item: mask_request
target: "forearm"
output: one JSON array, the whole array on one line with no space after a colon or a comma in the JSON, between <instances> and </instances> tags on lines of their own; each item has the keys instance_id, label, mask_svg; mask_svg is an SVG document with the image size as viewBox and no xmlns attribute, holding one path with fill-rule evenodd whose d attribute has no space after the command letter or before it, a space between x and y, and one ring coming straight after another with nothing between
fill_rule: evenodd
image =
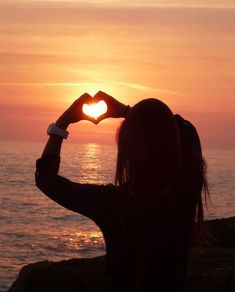
<instances>
[{"instance_id":1,"label":"forearm","mask_svg":"<svg viewBox=\"0 0 235 292\"><path fill-rule=\"evenodd\" d=\"M36 163L36 168L35 179L37 187L45 194L49 197L56 201L57 196L59 201L60 193L63 189L63 184L64 178L60 178L58 175L60 164L60 153L63 140L63 137L54 134L50 136L42 154L41 159L38 159ZM64 130L66 130L69 124L64 120L63 115L55 122L56 126Z\"/></svg>"},{"instance_id":2,"label":"forearm","mask_svg":"<svg viewBox=\"0 0 235 292\"><path fill-rule=\"evenodd\" d=\"M57 135L51 135L49 138L47 143L42 154L42 158L43 157L47 155L53 155L60 156L61 147L63 142L63 138ZM55 124L60 128L64 130L68 129L69 123L65 122L61 116L56 122Z\"/></svg>"},{"instance_id":3,"label":"forearm","mask_svg":"<svg viewBox=\"0 0 235 292\"><path fill-rule=\"evenodd\" d=\"M60 153L63 140L63 137L56 135L50 135L50 136L42 154L41 159L38 159L36 163L36 175L35 177L38 188L50 197L54 192L55 187L56 183L55 183L58 177L58 173L60 165ZM62 116L55 122L56 126L62 128L60 129L66 130L69 124L70 123L66 123Z\"/></svg>"}]
</instances>

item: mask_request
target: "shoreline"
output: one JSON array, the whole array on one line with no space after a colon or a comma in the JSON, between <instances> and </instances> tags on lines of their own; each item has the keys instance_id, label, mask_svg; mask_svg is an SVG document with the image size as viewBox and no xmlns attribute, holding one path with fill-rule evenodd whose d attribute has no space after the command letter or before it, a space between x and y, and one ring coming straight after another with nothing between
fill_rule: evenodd
<instances>
[{"instance_id":1,"label":"shoreline","mask_svg":"<svg viewBox=\"0 0 235 292\"><path fill-rule=\"evenodd\" d=\"M212 236L209 245L204 244L199 250L192 246L190 249L189 260L189 282L190 292L235 292L235 216L230 218L209 220L205 221L205 226ZM57 262L52 262L46 261L33 263L25 266L21 269L17 278L7 292L74 292L72 291L86 292L99 291L99 287L103 276L105 260L105 255L97 257L91 258L83 258L73 259Z\"/></svg>"}]
</instances>

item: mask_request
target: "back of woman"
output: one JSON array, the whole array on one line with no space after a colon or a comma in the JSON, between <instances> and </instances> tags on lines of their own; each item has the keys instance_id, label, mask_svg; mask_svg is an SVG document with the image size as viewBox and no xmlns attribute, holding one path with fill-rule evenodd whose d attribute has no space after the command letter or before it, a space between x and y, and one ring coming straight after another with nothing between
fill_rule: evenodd
<instances>
[{"instance_id":1,"label":"back of woman","mask_svg":"<svg viewBox=\"0 0 235 292\"><path fill-rule=\"evenodd\" d=\"M189 245L192 238L192 232L197 206L200 202L203 178L203 168L200 141L196 131L192 125L179 116L174 116L166 105L155 99L147 99L134 106L119 129L118 136L118 153L116 179L116 183L119 187L113 205L112 216L113 228L108 228L116 231L112 236L106 236L108 270L114 269L115 281L112 277L112 272L107 277L103 291L110 291L119 285L119 291L187 291L187 257ZM115 237L115 243L120 242L118 247L108 239Z\"/></svg>"},{"instance_id":2,"label":"back of woman","mask_svg":"<svg viewBox=\"0 0 235 292\"><path fill-rule=\"evenodd\" d=\"M144 206L142 202L139 202L130 195L127 190L122 190L118 195L118 203L117 200L109 222L108 230L102 228L106 240L107 254L107 271L105 284L102 291L186 291L187 277L187 255L193 220L194 207L182 200L180 205L179 200L186 194L181 191L175 191L174 195L178 196L179 201L172 202L159 207L153 214L152 206ZM152 209L148 212L143 211L143 207L146 208ZM189 211L185 212L186 208Z\"/></svg>"}]
</instances>

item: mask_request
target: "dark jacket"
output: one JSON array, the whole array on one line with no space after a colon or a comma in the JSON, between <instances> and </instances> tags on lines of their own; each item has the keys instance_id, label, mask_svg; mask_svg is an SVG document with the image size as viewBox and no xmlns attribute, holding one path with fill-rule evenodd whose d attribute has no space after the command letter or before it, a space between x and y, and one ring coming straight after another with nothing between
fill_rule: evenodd
<instances>
[{"instance_id":1,"label":"dark jacket","mask_svg":"<svg viewBox=\"0 0 235 292\"><path fill-rule=\"evenodd\" d=\"M39 189L50 198L66 208L88 217L94 221L102 231L106 246L106 268L102 291L113 292L138 292L148 292L152 291L169 292L180 292L187 291L187 257L192 231L192 227L194 220L197 199L202 187L201 148L198 135L193 125L176 115L182 141L184 160L184 170L185 176L173 190L169 200L164 200L155 208L138 198L129 191L128 184L117 187L111 184L107 185L83 184L73 182L59 175L60 157L49 155L37 160L36 167L36 183ZM149 209L155 211L145 212Z\"/></svg>"}]
</instances>

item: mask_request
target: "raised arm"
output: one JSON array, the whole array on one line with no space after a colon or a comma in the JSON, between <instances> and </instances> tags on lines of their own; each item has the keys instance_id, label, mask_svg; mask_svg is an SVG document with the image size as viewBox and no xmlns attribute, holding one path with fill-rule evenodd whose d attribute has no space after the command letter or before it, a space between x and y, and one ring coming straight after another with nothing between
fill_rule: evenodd
<instances>
[{"instance_id":1,"label":"raised arm","mask_svg":"<svg viewBox=\"0 0 235 292\"><path fill-rule=\"evenodd\" d=\"M50 198L66 208L84 215L92 219L97 223L100 217L106 214L112 201L113 194L115 190L115 186L111 185L82 184L73 182L59 175L58 175L60 164L60 153L63 140L63 137L57 134L52 134L53 130L42 154L41 158L36 161L36 170L35 179L37 187ZM86 94L83 95L74 102L59 118L55 123L56 128L54 131L59 129L59 133L66 133L68 127L71 123L75 123L85 119L97 124L100 120L92 118L84 114L82 110L83 103L93 103L101 99L105 100L108 106L108 110L106 116L101 118L114 117L124 117L129 107L122 104L110 96L102 92L98 92L94 98Z\"/></svg>"},{"instance_id":2,"label":"raised arm","mask_svg":"<svg viewBox=\"0 0 235 292\"><path fill-rule=\"evenodd\" d=\"M95 119L84 114L82 110L82 107L84 103L90 103L92 102L92 98L89 94L85 93L74 102L58 119L55 124L58 128L63 130L66 131L68 127L71 123L75 123L80 121L83 120L88 120L92 122L96 123ZM54 155L59 156L63 140L63 136L55 135L51 134L49 139L46 145L42 154L42 157L49 155Z\"/></svg>"},{"instance_id":3,"label":"raised arm","mask_svg":"<svg viewBox=\"0 0 235 292\"><path fill-rule=\"evenodd\" d=\"M61 205L69 209L84 215L96 221L99 216L105 210L102 210L102 206L108 205L108 202L103 202L109 197L110 193L113 189L113 187L109 185L105 186L104 185L84 184L75 183L59 175L58 174L60 163L60 152L63 140L63 137L56 134L51 134L42 154L41 158L37 160L36 165L35 181L38 188L49 197ZM70 124L86 119L96 123L96 120L83 114L82 107L84 103L88 103L93 101L91 97L87 94L84 94L69 107L55 123L56 127L65 132Z\"/></svg>"}]
</instances>

